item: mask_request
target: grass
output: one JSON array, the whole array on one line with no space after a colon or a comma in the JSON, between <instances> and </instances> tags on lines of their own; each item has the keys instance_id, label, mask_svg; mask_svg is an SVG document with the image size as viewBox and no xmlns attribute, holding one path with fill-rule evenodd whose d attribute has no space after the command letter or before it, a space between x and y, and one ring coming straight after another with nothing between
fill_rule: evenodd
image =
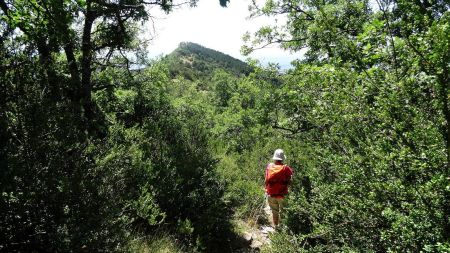
<instances>
[{"instance_id":1,"label":"grass","mask_svg":"<svg viewBox=\"0 0 450 253\"><path fill-rule=\"evenodd\" d=\"M177 243L176 239L167 234L162 234L157 236L136 238L129 243L128 252L147 253L176 253L187 252L187 250L183 247Z\"/></svg>"}]
</instances>

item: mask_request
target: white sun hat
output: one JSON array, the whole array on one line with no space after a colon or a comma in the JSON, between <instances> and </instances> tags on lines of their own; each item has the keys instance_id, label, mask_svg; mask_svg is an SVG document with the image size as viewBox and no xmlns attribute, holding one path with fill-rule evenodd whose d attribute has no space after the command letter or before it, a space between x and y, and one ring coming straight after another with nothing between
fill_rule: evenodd
<instances>
[{"instance_id":1,"label":"white sun hat","mask_svg":"<svg viewBox=\"0 0 450 253\"><path fill-rule=\"evenodd\" d=\"M283 150L281 149L276 149L275 151L272 159L275 160L277 160L282 161L286 159L286 157Z\"/></svg>"}]
</instances>

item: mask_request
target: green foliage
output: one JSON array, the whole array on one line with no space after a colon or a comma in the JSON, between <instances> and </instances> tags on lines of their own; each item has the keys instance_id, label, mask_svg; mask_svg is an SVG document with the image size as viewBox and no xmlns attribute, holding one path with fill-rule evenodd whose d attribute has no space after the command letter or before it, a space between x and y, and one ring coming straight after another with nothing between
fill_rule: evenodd
<instances>
[{"instance_id":1,"label":"green foliage","mask_svg":"<svg viewBox=\"0 0 450 253\"><path fill-rule=\"evenodd\" d=\"M62 76L58 82L48 86L44 72L30 52L15 52L8 49L2 64L21 67L3 68L0 78L4 86L5 97L4 104L1 108L1 114L5 124L2 124L2 133L5 139L2 143L2 167L0 171L1 187L0 208L3 215L0 222L2 250L11 251L45 250L58 251L76 251L82 248L109 248L108 242L115 242L117 238L112 234L108 224L103 222L111 217L107 207L108 200L97 191L102 182L96 170L94 160L86 151L88 143L84 142L85 134L78 128L84 122L73 113L74 109L58 87L66 87L67 79ZM61 71L55 65L54 70Z\"/></svg>"},{"instance_id":2,"label":"green foliage","mask_svg":"<svg viewBox=\"0 0 450 253\"><path fill-rule=\"evenodd\" d=\"M236 218L264 223L263 171L274 149L283 147L288 157L287 162L295 171L286 210L282 215L283 229L271 236L272 244L262 252L447 252L449 248L449 177L450 146L449 71L449 4L445 1L378 1L375 9L371 1L314 1L270 0L263 7L253 6L254 15L287 14L287 23L264 26L254 35L247 34L246 53L263 44L280 43L283 48L295 51L307 48L305 58L297 61L293 69L281 74L278 68L251 66L219 52L185 42L170 56L146 64L145 68L131 71L126 51L137 49L137 22L148 18L143 1L131 0L107 3L95 1L17 1L13 4L0 0L0 98L0 213L0 251L195 251L212 252L233 250L230 219ZM170 11L174 3L170 1L155 1L163 10Z\"/></svg>"},{"instance_id":3,"label":"green foliage","mask_svg":"<svg viewBox=\"0 0 450 253\"><path fill-rule=\"evenodd\" d=\"M284 76L284 82L274 93L283 98L275 109L275 117L268 117L274 127L290 142L303 144L299 151L313 161L298 161L301 176L291 194L285 220L288 233L274 236L272 251L278 252L304 251L319 252L351 251L378 252L416 252L448 244L448 177L449 156L448 67L441 60L448 59L448 47L441 51L449 40L441 35L448 25L448 3L440 2L432 7L424 3L405 1L378 1L378 9L371 10L368 1L342 1L332 2L304 1L267 1L263 8L254 8L255 14L276 15L283 12L289 16L285 26L263 28L253 36L253 44L281 42L282 47L293 50L308 47L305 59L298 62L294 69ZM245 50L252 50L250 44Z\"/></svg>"},{"instance_id":4,"label":"green foliage","mask_svg":"<svg viewBox=\"0 0 450 253\"><path fill-rule=\"evenodd\" d=\"M172 231L176 235L177 221L190 220L193 231L188 236L181 235L184 244L208 250L227 230L229 207L223 203L223 186L214 171L215 162L208 149L208 136L201 110L192 106L175 107L170 103L166 94L171 83L168 70L161 64L156 64L144 71L130 71L124 50L136 49L136 22L147 18L143 2L134 0L117 3L58 1L16 1L12 4L0 1L1 62L0 75L1 90L0 129L1 146L0 151L0 210L3 215L0 221L0 251L122 251L128 240L142 234L151 234L158 230ZM168 12L174 3L170 1L155 1Z\"/></svg>"},{"instance_id":5,"label":"green foliage","mask_svg":"<svg viewBox=\"0 0 450 253\"><path fill-rule=\"evenodd\" d=\"M235 79L232 75L225 72L221 70L214 72L211 82L213 86L213 90L214 94L213 101L217 107L227 107L231 98L232 98L233 94L233 92L235 92L237 87Z\"/></svg>"},{"instance_id":6,"label":"green foliage","mask_svg":"<svg viewBox=\"0 0 450 253\"><path fill-rule=\"evenodd\" d=\"M190 42L182 42L176 50L170 54L166 56L164 60L168 63L172 77L181 76L192 81L202 79L211 78L212 73L217 70L221 70L236 76L250 74L251 69L247 64L230 56L212 49L209 49L197 44Z\"/></svg>"},{"instance_id":7,"label":"green foliage","mask_svg":"<svg viewBox=\"0 0 450 253\"><path fill-rule=\"evenodd\" d=\"M168 95L165 91L170 84L166 70L159 64L155 64L136 76L133 85L112 91L103 91L98 93L98 103L113 122L107 150L108 153L99 155L105 159L119 162L115 164L103 164L113 171L130 171L118 181L137 180L126 184L131 189L121 189L116 186L111 190L130 192L134 191L136 195L129 195L121 201L126 202L131 199L137 199L129 205L124 206L131 209L127 211L131 223L136 223L140 226L155 226L163 222L177 228L177 232L188 242L197 244L207 248L216 238L218 234L227 233L227 208L222 201L223 187L213 171L214 164L208 149L208 138L205 128L207 122L203 122L203 110L180 103L176 108L170 104ZM111 158L119 151L120 155L116 158ZM143 186L139 192L137 186ZM123 161L128 161L124 168Z\"/></svg>"},{"instance_id":8,"label":"green foliage","mask_svg":"<svg viewBox=\"0 0 450 253\"><path fill-rule=\"evenodd\" d=\"M177 240L169 235L167 234L161 233L154 236L150 237L137 238L130 241L127 252L133 253L135 252L170 253L174 253L185 252L188 250L181 245L177 244Z\"/></svg>"},{"instance_id":9,"label":"green foliage","mask_svg":"<svg viewBox=\"0 0 450 253\"><path fill-rule=\"evenodd\" d=\"M138 199L133 203L133 209L135 209L137 213L137 216L146 219L149 225L156 225L160 224L164 221L165 217L165 213L160 210L158 205L155 202L154 197L151 192L148 191L147 187L143 186L145 187L141 192Z\"/></svg>"}]
</instances>

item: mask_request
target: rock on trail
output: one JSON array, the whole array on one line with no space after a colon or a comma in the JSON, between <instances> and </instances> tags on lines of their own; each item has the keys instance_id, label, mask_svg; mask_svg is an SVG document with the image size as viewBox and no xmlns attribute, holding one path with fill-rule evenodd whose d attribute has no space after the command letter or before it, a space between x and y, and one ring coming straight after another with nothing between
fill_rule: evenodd
<instances>
[{"instance_id":1,"label":"rock on trail","mask_svg":"<svg viewBox=\"0 0 450 253\"><path fill-rule=\"evenodd\" d=\"M260 225L256 228L244 222L243 221L242 227L246 228L244 234L243 232L243 237L248 243L251 251L255 251L258 252L262 247L266 245L270 245L270 241L269 234L275 232L274 228L270 226L264 225ZM270 217L271 214L269 206L265 206L264 210L264 214L265 214L268 220L270 220L271 216Z\"/></svg>"}]
</instances>

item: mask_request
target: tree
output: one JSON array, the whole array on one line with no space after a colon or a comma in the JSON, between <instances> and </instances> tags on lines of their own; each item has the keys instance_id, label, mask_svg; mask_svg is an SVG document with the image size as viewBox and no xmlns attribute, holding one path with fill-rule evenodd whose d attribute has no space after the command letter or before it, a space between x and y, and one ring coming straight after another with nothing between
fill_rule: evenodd
<instances>
[{"instance_id":1,"label":"tree","mask_svg":"<svg viewBox=\"0 0 450 253\"><path fill-rule=\"evenodd\" d=\"M117 55L125 59L119 64L129 67L130 61L124 56L128 50L132 49L135 38L136 29L134 23L147 20L152 16L145 10L146 6L156 5L168 12L177 4L171 1L156 1L148 2L140 0L130 0L117 2L89 0L76 2L77 1L9 1L1 0L0 5L9 30L19 29L30 44L35 47L42 65L48 78L49 87L58 79L58 74L54 70L54 64L60 63L53 57L63 49L64 55L63 62L70 76L70 87L66 88L68 97L79 109L80 117L85 119L86 127L91 131L98 131L95 121L95 109L91 97L92 90L102 88L105 84L93 82L92 77L94 71L98 73L107 66L111 66L111 60ZM191 0L190 5L195 5L195 0ZM75 25L78 21L81 25ZM52 87L57 90L60 87Z\"/></svg>"},{"instance_id":2,"label":"tree","mask_svg":"<svg viewBox=\"0 0 450 253\"><path fill-rule=\"evenodd\" d=\"M304 185L297 188L291 198L291 207L288 212L287 223L299 243L294 246L307 250L412 251L445 251L448 247L448 194L449 151L448 146L448 70L449 49L448 45L449 5L447 1L438 1L431 5L428 1L377 1L377 6L371 6L369 1L267 1L263 7L253 6L254 15L287 15L287 22L281 26L263 27L252 36L248 35L244 53L275 42L289 50L307 49L304 59L297 61L295 69L288 74L279 94L284 97L279 106L279 118L275 119L276 126L285 133L289 141L308 144L302 152L315 159L301 167L301 173L308 176L312 184L312 189ZM289 240L285 236L272 241L281 250ZM304 224L303 229L295 224Z\"/></svg>"},{"instance_id":3,"label":"tree","mask_svg":"<svg viewBox=\"0 0 450 253\"><path fill-rule=\"evenodd\" d=\"M442 112L446 120L446 124L444 132L447 149L447 163L450 164L449 128L450 122L448 104L448 91L449 79L447 58L449 58L448 35L449 12L450 4L446 1L438 1L434 4L424 1L377 1L377 6L370 6L369 1L310 1L306 2L286 0L280 1L267 1L261 9L255 2L253 8L253 15L288 15L288 20L284 26L264 27L255 33L252 42L250 35L246 36L248 44L243 47L243 52L248 53L256 49L258 45L264 47L270 44L279 43L282 48L296 51L307 48L306 60L324 62L333 61L334 64L351 62L358 71L367 73L368 69L380 64L394 71L397 81L403 79L413 65L419 65L422 71L431 76L436 77L437 84L436 93L440 95L440 100L442 104ZM375 49L373 43L378 43L379 49L383 48L389 51L385 58L376 58L380 55L374 54ZM414 61L406 60L405 55L414 57ZM372 12L374 7L379 12Z\"/></svg>"},{"instance_id":4,"label":"tree","mask_svg":"<svg viewBox=\"0 0 450 253\"><path fill-rule=\"evenodd\" d=\"M0 102L0 165L0 213L0 251L88 251L103 250L107 251L122 250L128 237L135 227L144 223L151 227L160 222L164 211L154 195L150 185L145 185L142 180L148 179L151 167L145 163L148 158L142 150L148 147L145 141L135 139L136 135L145 136L139 127L149 114L174 112L165 102L150 101L148 105L142 105L150 95L144 97L142 89L122 89L137 84L132 81L136 73L131 68L130 52L136 50L138 44L136 38L139 23L152 18L147 7L155 6L167 11L180 4L174 1L147 1L135 0L115 1L93 0L73 1L69 0L57 1L0 0L0 82L2 98ZM101 107L95 93L109 90L107 98L113 100L115 90L123 103L116 108L134 109L137 113L126 112L106 113L114 109L114 103ZM184 152L176 161L180 164L182 155L195 149L180 140L163 147ZM209 195L221 194L212 175L204 185L212 185ZM195 233L200 237L218 226L211 222ZM194 167L196 178L204 176L198 168L212 166L207 158L204 163ZM207 216L209 210L221 207L219 201L209 209L205 208L201 215ZM189 136L184 125L179 128L179 137ZM173 129L155 127L168 137ZM162 80L157 76L153 80L155 86ZM178 120L174 115L170 120L181 126ZM136 91L142 99L133 100ZM171 171L183 170L174 166ZM192 6L197 1L188 1ZM145 113L139 109L150 109ZM192 186L191 191L200 190ZM184 174L178 177L184 181ZM117 121L109 119L112 115ZM183 214L190 217L193 213Z\"/></svg>"}]
</instances>

